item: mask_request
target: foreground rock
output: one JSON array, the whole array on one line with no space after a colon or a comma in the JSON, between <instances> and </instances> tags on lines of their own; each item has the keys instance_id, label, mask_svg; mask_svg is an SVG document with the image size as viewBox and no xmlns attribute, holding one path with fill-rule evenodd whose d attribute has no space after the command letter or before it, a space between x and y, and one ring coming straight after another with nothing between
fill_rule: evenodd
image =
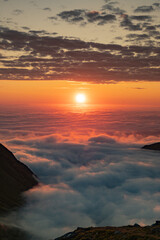
<instances>
[{"instance_id":1,"label":"foreground rock","mask_svg":"<svg viewBox=\"0 0 160 240\"><path fill-rule=\"evenodd\" d=\"M143 146L142 149L155 150L159 150L160 152L160 142L156 142L158 143L155 143L148 145Z\"/></svg>"},{"instance_id":2,"label":"foreground rock","mask_svg":"<svg viewBox=\"0 0 160 240\"><path fill-rule=\"evenodd\" d=\"M68 233L61 237L54 239L57 240L124 240L122 239L129 240L160 240L160 221L157 221L156 223L151 226L142 227L137 224L133 225L134 226L115 227L99 227L81 228L77 228L75 231Z\"/></svg>"},{"instance_id":3,"label":"foreground rock","mask_svg":"<svg viewBox=\"0 0 160 240\"><path fill-rule=\"evenodd\" d=\"M20 206L24 203L24 200L21 194L23 192L29 189L38 184L36 177L30 169L25 165L16 159L14 155L6 148L1 144L0 145L0 213L4 213L8 212L8 211Z\"/></svg>"}]
</instances>

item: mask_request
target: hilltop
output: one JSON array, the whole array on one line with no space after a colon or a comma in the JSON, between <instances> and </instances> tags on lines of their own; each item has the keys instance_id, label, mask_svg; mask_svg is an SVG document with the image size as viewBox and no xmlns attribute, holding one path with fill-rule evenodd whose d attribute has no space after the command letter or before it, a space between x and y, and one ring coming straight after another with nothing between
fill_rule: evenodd
<instances>
[{"instance_id":1,"label":"hilltop","mask_svg":"<svg viewBox=\"0 0 160 240\"><path fill-rule=\"evenodd\" d=\"M97 227L81 228L77 228L75 231L68 233L61 237L54 239L57 240L125 240L160 240L160 221L157 221L156 223L151 226L147 226L143 227L139 226L138 224L120 227Z\"/></svg>"}]
</instances>

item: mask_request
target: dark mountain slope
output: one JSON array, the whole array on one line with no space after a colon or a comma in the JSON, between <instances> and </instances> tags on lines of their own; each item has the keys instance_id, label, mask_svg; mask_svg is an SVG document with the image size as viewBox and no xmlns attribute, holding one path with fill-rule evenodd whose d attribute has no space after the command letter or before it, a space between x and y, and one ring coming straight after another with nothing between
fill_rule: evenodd
<instances>
[{"instance_id":1,"label":"dark mountain slope","mask_svg":"<svg viewBox=\"0 0 160 240\"><path fill-rule=\"evenodd\" d=\"M22 192L27 190L38 184L38 181L37 181L35 176L31 170L25 165L16 159L14 155L6 148L1 144L0 145L0 213L6 212L23 204L24 200L21 194Z\"/></svg>"},{"instance_id":2,"label":"dark mountain slope","mask_svg":"<svg viewBox=\"0 0 160 240\"><path fill-rule=\"evenodd\" d=\"M142 149L155 150L159 150L160 152L160 142L156 142L158 143L155 143L148 145L143 146Z\"/></svg>"},{"instance_id":3,"label":"dark mountain slope","mask_svg":"<svg viewBox=\"0 0 160 240\"><path fill-rule=\"evenodd\" d=\"M27 240L31 239L30 235L24 231L18 228L6 226L7 225L0 224L0 239L3 240Z\"/></svg>"}]
</instances>

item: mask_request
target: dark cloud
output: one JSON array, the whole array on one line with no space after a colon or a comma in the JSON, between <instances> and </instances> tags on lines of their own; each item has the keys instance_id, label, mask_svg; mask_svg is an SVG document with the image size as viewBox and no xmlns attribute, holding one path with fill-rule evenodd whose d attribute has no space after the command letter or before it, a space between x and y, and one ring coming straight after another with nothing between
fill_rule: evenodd
<instances>
[{"instance_id":1,"label":"dark cloud","mask_svg":"<svg viewBox=\"0 0 160 240\"><path fill-rule=\"evenodd\" d=\"M154 11L154 10L153 6L140 6L136 8L135 11L136 12L150 12Z\"/></svg>"},{"instance_id":2,"label":"dark cloud","mask_svg":"<svg viewBox=\"0 0 160 240\"><path fill-rule=\"evenodd\" d=\"M123 46L115 44L102 44L91 42L85 42L75 38L70 39L62 37L56 37L48 36L45 31L30 31L29 33L12 30L5 28L1 28L0 36L1 40L1 49L7 51L9 55L10 50L15 51L19 51L19 57L12 57L12 61L9 57L1 61L4 66L0 68L0 79L9 79L14 80L22 79L27 80L27 79L64 80L89 81L99 83L105 83L109 82L142 80L155 81L159 81L159 60L159 47L141 46L142 47L134 46ZM127 15L121 23L123 27L130 29L140 29L139 24L135 26ZM144 39L149 40L148 34L136 34L126 36L130 41L139 39L139 41ZM152 35L156 37L160 33L151 31ZM138 50L142 48L142 52L137 56L135 56Z\"/></svg>"},{"instance_id":3,"label":"dark cloud","mask_svg":"<svg viewBox=\"0 0 160 240\"><path fill-rule=\"evenodd\" d=\"M57 20L57 17L48 17L48 19L53 20Z\"/></svg>"},{"instance_id":4,"label":"dark cloud","mask_svg":"<svg viewBox=\"0 0 160 240\"><path fill-rule=\"evenodd\" d=\"M90 11L92 12L87 12L86 15L89 23L90 22L98 22L98 25L103 25L109 22L115 21L116 19L115 15L111 14L107 14L105 13L99 14L101 13L94 11Z\"/></svg>"},{"instance_id":5,"label":"dark cloud","mask_svg":"<svg viewBox=\"0 0 160 240\"><path fill-rule=\"evenodd\" d=\"M15 9L13 12L14 15L20 15L24 12L23 11L19 9Z\"/></svg>"},{"instance_id":6,"label":"dark cloud","mask_svg":"<svg viewBox=\"0 0 160 240\"><path fill-rule=\"evenodd\" d=\"M83 21L85 16L85 10L80 9L77 9L69 11L64 11L58 14L58 15L60 18L69 22L76 22Z\"/></svg>"},{"instance_id":7,"label":"dark cloud","mask_svg":"<svg viewBox=\"0 0 160 240\"><path fill-rule=\"evenodd\" d=\"M4 59L5 58L0 52L0 59Z\"/></svg>"},{"instance_id":8,"label":"dark cloud","mask_svg":"<svg viewBox=\"0 0 160 240\"><path fill-rule=\"evenodd\" d=\"M160 35L158 36L154 37L158 40L160 39Z\"/></svg>"},{"instance_id":9,"label":"dark cloud","mask_svg":"<svg viewBox=\"0 0 160 240\"><path fill-rule=\"evenodd\" d=\"M142 40L149 39L149 35L145 34L128 34L126 37L133 41L138 41Z\"/></svg>"},{"instance_id":10,"label":"dark cloud","mask_svg":"<svg viewBox=\"0 0 160 240\"><path fill-rule=\"evenodd\" d=\"M145 30L150 31L152 31L156 30L156 26L154 26L148 25L148 27L147 25Z\"/></svg>"},{"instance_id":11,"label":"dark cloud","mask_svg":"<svg viewBox=\"0 0 160 240\"><path fill-rule=\"evenodd\" d=\"M115 4L118 2L112 2L108 3L102 6L102 10L106 10L110 11L115 14L121 15L125 13L126 11L122 9L118 8L120 7L115 7Z\"/></svg>"},{"instance_id":12,"label":"dark cloud","mask_svg":"<svg viewBox=\"0 0 160 240\"><path fill-rule=\"evenodd\" d=\"M107 14L104 12L94 11L90 11L82 9L76 9L74 10L68 11L64 11L58 14L57 16L66 21L72 23L79 23L83 24L92 23L97 23L99 25L103 25L109 22L115 21L116 19L115 15L111 14Z\"/></svg>"},{"instance_id":13,"label":"dark cloud","mask_svg":"<svg viewBox=\"0 0 160 240\"><path fill-rule=\"evenodd\" d=\"M109 1L102 7L102 10L107 10L116 15L120 15L119 16L122 20L120 22L120 26L126 29L126 30L133 31L143 31L144 29L143 25L146 24L148 23L146 22L152 22L152 17L148 15L141 15L129 16L124 9L120 9L120 8L116 6L117 2L113 2ZM143 24L141 23L144 22Z\"/></svg>"},{"instance_id":14,"label":"dark cloud","mask_svg":"<svg viewBox=\"0 0 160 240\"><path fill-rule=\"evenodd\" d=\"M151 21L152 19L152 17L147 15L139 15L135 16L131 16L131 19L141 21Z\"/></svg>"},{"instance_id":15,"label":"dark cloud","mask_svg":"<svg viewBox=\"0 0 160 240\"><path fill-rule=\"evenodd\" d=\"M156 39L156 36L160 34L160 32L155 30L151 30L150 29L149 34L151 37L155 37Z\"/></svg>"},{"instance_id":16,"label":"dark cloud","mask_svg":"<svg viewBox=\"0 0 160 240\"><path fill-rule=\"evenodd\" d=\"M139 24L134 24L131 19L132 19L132 18L125 14L123 15L123 19L120 24L120 25L126 29L132 31L142 31L142 27L141 24L137 23Z\"/></svg>"},{"instance_id":17,"label":"dark cloud","mask_svg":"<svg viewBox=\"0 0 160 240\"><path fill-rule=\"evenodd\" d=\"M47 32L43 30L38 30L40 31L35 30L31 30L28 32L34 35L42 35L40 34L44 35L47 35Z\"/></svg>"},{"instance_id":18,"label":"dark cloud","mask_svg":"<svg viewBox=\"0 0 160 240\"><path fill-rule=\"evenodd\" d=\"M23 30L30 30L30 28L25 26L21 28L25 29Z\"/></svg>"},{"instance_id":19,"label":"dark cloud","mask_svg":"<svg viewBox=\"0 0 160 240\"><path fill-rule=\"evenodd\" d=\"M128 38L127 42L133 42L138 45L142 42L146 45L150 45L152 41L152 44L154 44L156 38L155 37L155 36L159 34L157 30L156 32L157 27L156 25L152 25L153 19L151 16L145 15L132 15L130 16L126 14L124 14L121 16L123 20L120 22L120 26L124 28L126 30L128 30L135 33L128 34L127 33L126 38ZM147 31L147 35L146 33ZM154 36L154 40L153 39Z\"/></svg>"},{"instance_id":20,"label":"dark cloud","mask_svg":"<svg viewBox=\"0 0 160 240\"><path fill-rule=\"evenodd\" d=\"M45 11L51 11L51 8L47 7L42 9Z\"/></svg>"},{"instance_id":21,"label":"dark cloud","mask_svg":"<svg viewBox=\"0 0 160 240\"><path fill-rule=\"evenodd\" d=\"M153 6L160 7L160 3L153 3Z\"/></svg>"}]
</instances>

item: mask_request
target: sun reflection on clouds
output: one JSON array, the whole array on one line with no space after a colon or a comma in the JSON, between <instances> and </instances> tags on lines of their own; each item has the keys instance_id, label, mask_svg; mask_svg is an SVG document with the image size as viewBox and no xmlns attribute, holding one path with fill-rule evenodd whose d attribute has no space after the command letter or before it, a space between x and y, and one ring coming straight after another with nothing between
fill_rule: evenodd
<instances>
[{"instance_id":1,"label":"sun reflection on clouds","mask_svg":"<svg viewBox=\"0 0 160 240\"><path fill-rule=\"evenodd\" d=\"M40 183L39 185L31 189L24 194L27 196L32 195L32 197L35 193L35 195L39 194L42 195L51 194L55 192L61 192L59 191L66 192L74 192L67 184L63 183L55 184L51 184L49 185Z\"/></svg>"}]
</instances>

